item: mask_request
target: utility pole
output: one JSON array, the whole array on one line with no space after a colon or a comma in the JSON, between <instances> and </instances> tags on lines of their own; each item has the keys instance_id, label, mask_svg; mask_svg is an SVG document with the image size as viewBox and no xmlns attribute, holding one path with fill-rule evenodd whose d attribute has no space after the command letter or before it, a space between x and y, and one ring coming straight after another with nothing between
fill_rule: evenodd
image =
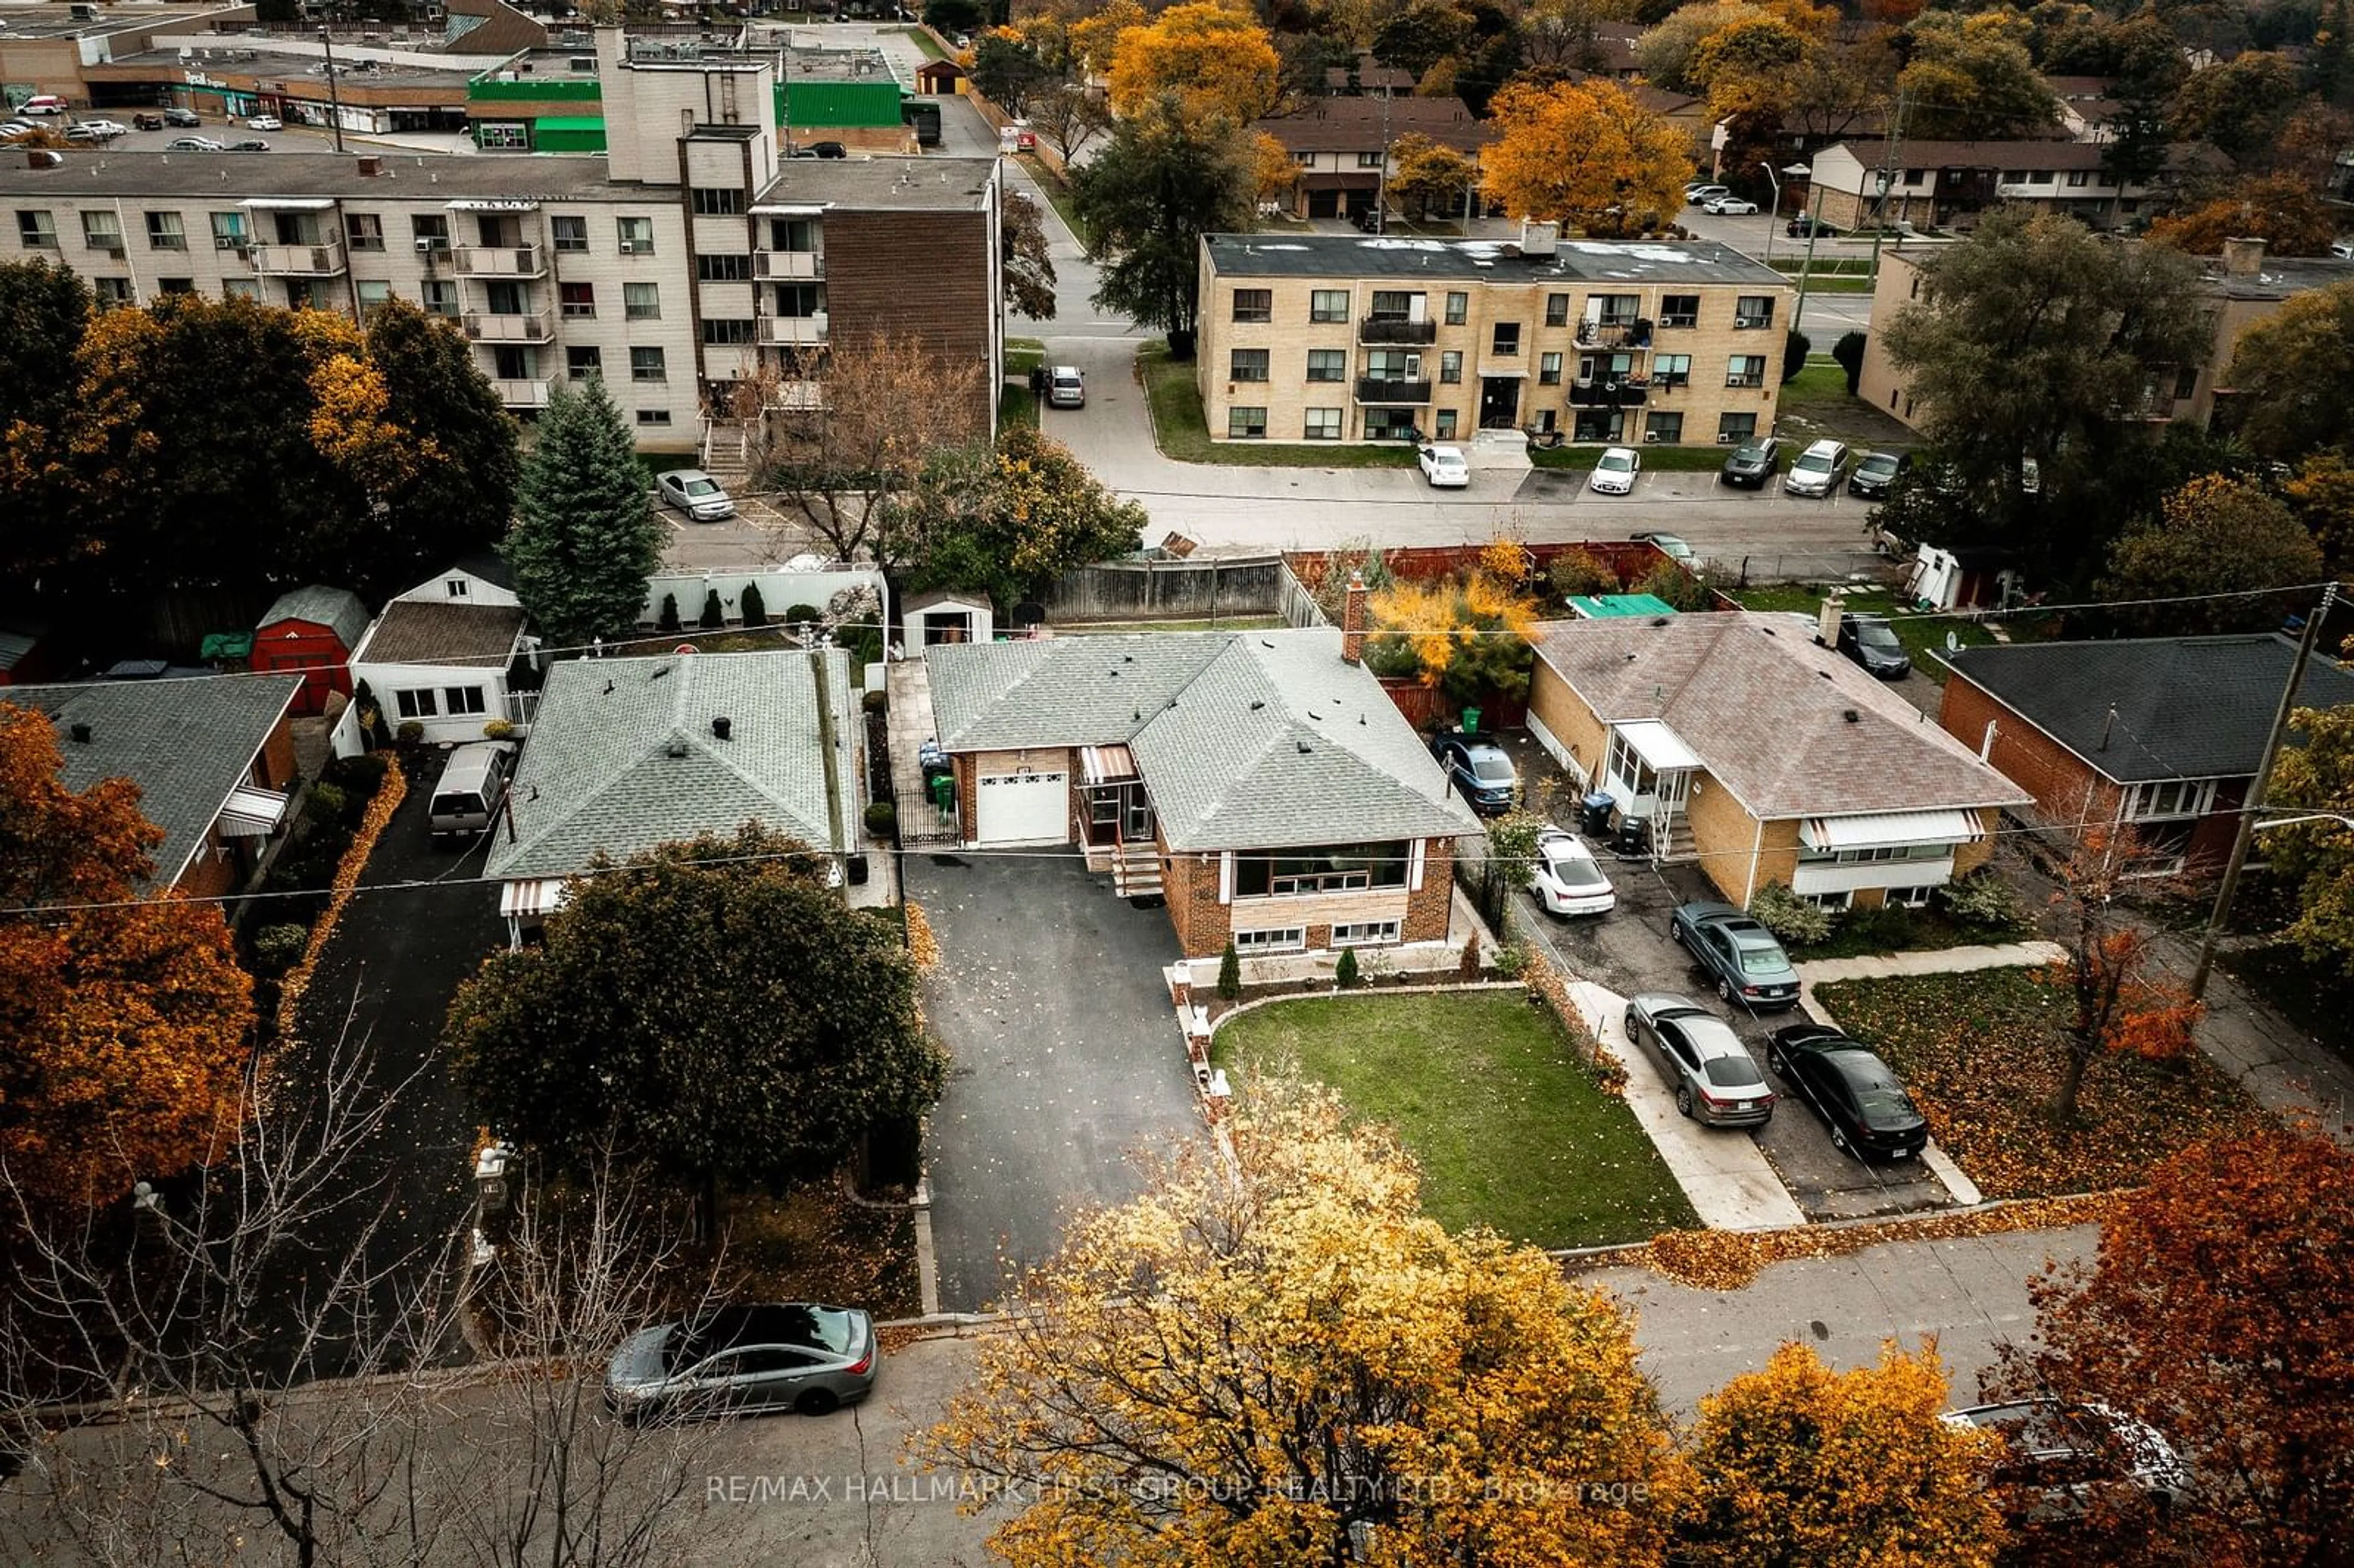
<instances>
[{"instance_id":1,"label":"utility pole","mask_svg":"<svg viewBox=\"0 0 2354 1568\"><path fill-rule=\"evenodd\" d=\"M1382 111L1382 142L1377 179L1373 232L1377 235L1385 234L1386 177L1391 153L1391 90L1385 79L1381 94Z\"/></svg>"},{"instance_id":2,"label":"utility pole","mask_svg":"<svg viewBox=\"0 0 2354 1568\"><path fill-rule=\"evenodd\" d=\"M2232 910L2255 827L2255 814L2263 809L2273 772L2320 626L2334 604L2337 584L2325 585L2320 603L2306 621L2254 775L2240 811L2233 842L2188 989L2192 999L2201 998L2212 969L2218 944Z\"/></svg>"},{"instance_id":3,"label":"utility pole","mask_svg":"<svg viewBox=\"0 0 2354 1568\"><path fill-rule=\"evenodd\" d=\"M1809 186L1809 217L1808 242L1801 268L1798 290L1788 331L1794 334L1800 330L1817 241L1820 232L1819 187Z\"/></svg>"},{"instance_id":4,"label":"utility pole","mask_svg":"<svg viewBox=\"0 0 2354 1568\"><path fill-rule=\"evenodd\" d=\"M1889 135L1885 143L1875 205L1872 248L1869 270L1871 284L1875 290L1881 248L1886 223L1886 196L1900 174L1906 100L1900 89Z\"/></svg>"},{"instance_id":5,"label":"utility pole","mask_svg":"<svg viewBox=\"0 0 2354 1568\"><path fill-rule=\"evenodd\" d=\"M320 31L325 56L325 72L330 97L331 129L335 151L340 154L345 151L341 122L339 91L332 43L332 26L323 26Z\"/></svg>"}]
</instances>

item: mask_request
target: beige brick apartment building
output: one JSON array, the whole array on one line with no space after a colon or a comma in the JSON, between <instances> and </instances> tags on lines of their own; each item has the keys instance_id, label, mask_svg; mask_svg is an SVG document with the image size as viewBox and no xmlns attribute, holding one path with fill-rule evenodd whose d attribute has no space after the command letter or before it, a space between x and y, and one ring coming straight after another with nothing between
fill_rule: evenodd
<instances>
[{"instance_id":1,"label":"beige brick apartment building","mask_svg":"<svg viewBox=\"0 0 2354 1568\"><path fill-rule=\"evenodd\" d=\"M983 366L974 418L992 431L1001 347L998 174L993 161L944 157L789 161L779 157L772 56L706 54L694 60L633 57L611 28L599 34L609 153L498 159L468 155L9 152L0 163L1 258L58 260L88 279L103 304L144 304L164 294L192 291L359 314L398 294L456 322L475 344L478 365L518 418L532 418L559 378L603 377L647 450L695 450L708 394L767 369L777 372L782 406L816 404L827 346L879 330L917 335L949 361Z\"/></svg>"},{"instance_id":2,"label":"beige brick apartment building","mask_svg":"<svg viewBox=\"0 0 2354 1568\"><path fill-rule=\"evenodd\" d=\"M1468 440L1476 429L1560 432L1575 442L1735 443L1773 428L1790 292L1778 273L1718 243L1558 239L1550 225L1526 225L1519 244L1345 235L1207 235L1202 245L1197 381L1213 440Z\"/></svg>"}]
</instances>

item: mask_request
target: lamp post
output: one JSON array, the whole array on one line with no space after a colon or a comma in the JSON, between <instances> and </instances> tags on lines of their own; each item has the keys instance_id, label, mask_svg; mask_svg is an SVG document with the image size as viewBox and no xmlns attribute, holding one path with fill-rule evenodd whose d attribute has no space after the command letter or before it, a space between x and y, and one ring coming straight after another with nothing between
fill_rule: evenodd
<instances>
[{"instance_id":1,"label":"lamp post","mask_svg":"<svg viewBox=\"0 0 2354 1568\"><path fill-rule=\"evenodd\" d=\"M1770 266L1774 233L1778 221L1778 209L1781 194L1780 180L1775 168L1768 163L1761 162L1756 167L1767 174L1773 193L1764 258L1765 264ZM1794 164L1778 172L1795 178L1804 178L1811 174L1810 166L1803 164Z\"/></svg>"},{"instance_id":2,"label":"lamp post","mask_svg":"<svg viewBox=\"0 0 2354 1568\"><path fill-rule=\"evenodd\" d=\"M320 30L324 54L324 66L330 97L330 115L334 149L339 154L345 152L341 123L339 92L332 45L332 28L323 26Z\"/></svg>"},{"instance_id":3,"label":"lamp post","mask_svg":"<svg viewBox=\"0 0 2354 1568\"><path fill-rule=\"evenodd\" d=\"M1811 199L1819 194L1810 188L1808 212L1808 242L1801 267L1798 290L1789 329L1794 334L1800 330L1813 258L1821 226L1819 215L1819 201Z\"/></svg>"}]
</instances>

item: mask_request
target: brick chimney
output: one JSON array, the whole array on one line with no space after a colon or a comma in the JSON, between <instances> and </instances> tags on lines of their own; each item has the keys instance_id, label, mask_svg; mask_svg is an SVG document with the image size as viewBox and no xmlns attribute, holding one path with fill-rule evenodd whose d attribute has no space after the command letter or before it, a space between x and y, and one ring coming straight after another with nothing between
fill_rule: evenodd
<instances>
[{"instance_id":1,"label":"brick chimney","mask_svg":"<svg viewBox=\"0 0 2354 1568\"><path fill-rule=\"evenodd\" d=\"M2252 278L2260 274L2267 243L2264 238L2227 238L2222 241L2221 257L2225 275L2235 278Z\"/></svg>"},{"instance_id":2,"label":"brick chimney","mask_svg":"<svg viewBox=\"0 0 2354 1568\"><path fill-rule=\"evenodd\" d=\"M1365 638L1365 603L1367 592L1360 571L1352 570L1345 594L1342 626L1341 658L1347 662L1355 664L1361 662Z\"/></svg>"}]
</instances>

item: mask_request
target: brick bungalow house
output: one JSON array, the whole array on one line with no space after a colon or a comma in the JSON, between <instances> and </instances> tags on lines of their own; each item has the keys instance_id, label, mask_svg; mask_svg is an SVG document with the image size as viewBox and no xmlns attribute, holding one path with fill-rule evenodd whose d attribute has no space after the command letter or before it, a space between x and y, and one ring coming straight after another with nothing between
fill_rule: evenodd
<instances>
[{"instance_id":1,"label":"brick bungalow house","mask_svg":"<svg viewBox=\"0 0 2354 1568\"><path fill-rule=\"evenodd\" d=\"M2263 634L1976 646L1942 656L1951 670L1938 715L1942 726L2032 797L2037 816L2054 827L2091 821L2130 823L2152 853L2152 873L2221 868L2296 651L2285 636ZM2354 676L2325 658L2308 663L2297 705L2324 709L2354 702Z\"/></svg>"},{"instance_id":2,"label":"brick bungalow house","mask_svg":"<svg viewBox=\"0 0 2354 1568\"><path fill-rule=\"evenodd\" d=\"M932 646L925 652L939 743L953 767L960 837L969 848L1079 843L1091 868L1109 873L1122 896L1164 896L1184 956L1215 962L1230 938L1243 956L1322 954L1346 947L1393 948L1402 967L1437 967L1450 942L1454 840L1480 825L1374 676L1363 667L1363 588L1357 589L1347 628L1098 637Z\"/></svg>"}]
</instances>

